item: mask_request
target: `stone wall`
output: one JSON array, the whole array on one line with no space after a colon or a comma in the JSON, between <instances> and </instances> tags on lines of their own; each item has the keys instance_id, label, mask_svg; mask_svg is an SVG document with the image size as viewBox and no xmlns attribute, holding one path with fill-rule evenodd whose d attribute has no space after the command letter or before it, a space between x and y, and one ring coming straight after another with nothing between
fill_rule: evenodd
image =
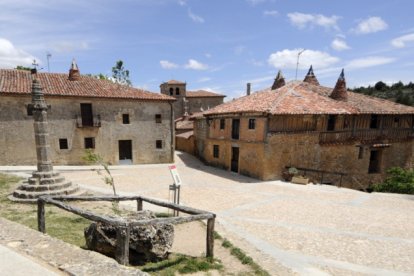
<instances>
[{"instance_id":1,"label":"stone wall","mask_svg":"<svg viewBox=\"0 0 414 276\"><path fill-rule=\"evenodd\" d=\"M176 150L183 151L188 153L192 155L195 155L195 140L194 135L191 136L187 138L182 136L176 136Z\"/></svg>"},{"instance_id":2,"label":"stone wall","mask_svg":"<svg viewBox=\"0 0 414 276\"><path fill-rule=\"evenodd\" d=\"M201 111L201 110L205 111L223 103L223 97L187 97L186 99L188 102L188 113L193 114Z\"/></svg>"},{"instance_id":3,"label":"stone wall","mask_svg":"<svg viewBox=\"0 0 414 276\"><path fill-rule=\"evenodd\" d=\"M362 146L362 154L360 154L360 143L356 142L351 144L327 145L319 145L318 132L307 132L309 133L291 134L277 134L269 135L264 150L266 158L263 175L263 180L280 179L283 169L287 166L299 167L334 172L339 172L348 174L343 179L342 186L358 189L365 188L383 179L388 168L396 166L405 167L411 167L413 160L412 152L413 144L411 141L390 143L391 147L377 148L381 152L380 173L375 173L369 174L368 169L370 161L370 151L375 149L368 145ZM339 176L327 174L324 174L324 181L339 184ZM308 174L315 182L319 182L321 175L313 173Z\"/></svg>"},{"instance_id":4,"label":"stone wall","mask_svg":"<svg viewBox=\"0 0 414 276\"><path fill-rule=\"evenodd\" d=\"M119 164L119 140L132 140L132 160L133 164L152 163L168 163L173 161L172 151L174 143L172 137L170 106L168 102L160 102L83 98L46 97L46 103L52 107L48 112L51 153L53 164L84 164L82 157L85 151L84 137L94 137L95 143L95 152L101 155L104 159L112 164ZM2 95L0 103L0 165L32 165L36 164L33 124L33 117L27 115L26 107L31 101L30 96L6 96ZM80 103L91 103L94 116L100 115L101 121L101 127L77 127L76 116L80 114ZM59 149L59 139L68 139L68 149ZM130 124L123 124L122 114L129 114ZM155 114L162 114L162 123L155 123ZM162 140L162 149L156 149L156 140Z\"/></svg>"}]
</instances>

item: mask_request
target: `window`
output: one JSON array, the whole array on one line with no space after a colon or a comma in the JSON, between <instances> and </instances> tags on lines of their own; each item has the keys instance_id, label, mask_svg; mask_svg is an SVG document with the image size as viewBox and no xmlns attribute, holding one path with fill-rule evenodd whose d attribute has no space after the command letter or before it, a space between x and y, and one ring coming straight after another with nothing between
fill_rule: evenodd
<instances>
[{"instance_id":1,"label":"window","mask_svg":"<svg viewBox=\"0 0 414 276\"><path fill-rule=\"evenodd\" d=\"M381 161L381 153L383 153L379 150L371 150L370 155L370 160L369 164L368 173L380 173Z\"/></svg>"},{"instance_id":2,"label":"window","mask_svg":"<svg viewBox=\"0 0 414 276\"><path fill-rule=\"evenodd\" d=\"M59 139L59 148L62 149L68 149L68 142L66 138L61 138L63 139Z\"/></svg>"},{"instance_id":3,"label":"window","mask_svg":"<svg viewBox=\"0 0 414 276\"><path fill-rule=\"evenodd\" d=\"M156 149L162 149L162 140L156 140Z\"/></svg>"},{"instance_id":4,"label":"window","mask_svg":"<svg viewBox=\"0 0 414 276\"><path fill-rule=\"evenodd\" d=\"M129 114L122 114L122 120L123 124L130 124L130 121Z\"/></svg>"},{"instance_id":5,"label":"window","mask_svg":"<svg viewBox=\"0 0 414 276\"><path fill-rule=\"evenodd\" d=\"M232 139L234 139L238 140L239 138L240 122L240 120L238 119L233 119L232 122Z\"/></svg>"},{"instance_id":6,"label":"window","mask_svg":"<svg viewBox=\"0 0 414 276\"><path fill-rule=\"evenodd\" d=\"M373 114L372 116L371 114L370 128L372 129L376 129L378 128L378 124L379 120L378 119L378 115Z\"/></svg>"},{"instance_id":7,"label":"window","mask_svg":"<svg viewBox=\"0 0 414 276\"><path fill-rule=\"evenodd\" d=\"M176 95L180 95L180 90L177 86L176 91Z\"/></svg>"},{"instance_id":8,"label":"window","mask_svg":"<svg viewBox=\"0 0 414 276\"><path fill-rule=\"evenodd\" d=\"M364 152L364 148L361 146L360 145L358 155L358 159L363 159Z\"/></svg>"},{"instance_id":9,"label":"window","mask_svg":"<svg viewBox=\"0 0 414 276\"><path fill-rule=\"evenodd\" d=\"M249 122L248 129L255 129L255 119L249 119Z\"/></svg>"},{"instance_id":10,"label":"window","mask_svg":"<svg viewBox=\"0 0 414 276\"><path fill-rule=\"evenodd\" d=\"M158 123L162 123L162 118L161 114L156 114L155 117L155 122Z\"/></svg>"},{"instance_id":11,"label":"window","mask_svg":"<svg viewBox=\"0 0 414 276\"><path fill-rule=\"evenodd\" d=\"M213 145L213 157L215 158L219 158L219 145Z\"/></svg>"},{"instance_id":12,"label":"window","mask_svg":"<svg viewBox=\"0 0 414 276\"><path fill-rule=\"evenodd\" d=\"M27 107L27 116L33 116L33 104L28 104Z\"/></svg>"},{"instance_id":13,"label":"window","mask_svg":"<svg viewBox=\"0 0 414 276\"><path fill-rule=\"evenodd\" d=\"M220 128L221 130L225 129L225 119L220 119Z\"/></svg>"},{"instance_id":14,"label":"window","mask_svg":"<svg viewBox=\"0 0 414 276\"><path fill-rule=\"evenodd\" d=\"M95 141L94 137L85 137L84 139L85 149L94 149L95 147Z\"/></svg>"},{"instance_id":15,"label":"window","mask_svg":"<svg viewBox=\"0 0 414 276\"><path fill-rule=\"evenodd\" d=\"M332 131L335 130L336 119L336 115L329 115L328 118L327 129L328 131Z\"/></svg>"},{"instance_id":16,"label":"window","mask_svg":"<svg viewBox=\"0 0 414 276\"><path fill-rule=\"evenodd\" d=\"M92 108L92 104L88 103L82 103L80 104L81 112L82 126L93 126L93 117Z\"/></svg>"},{"instance_id":17,"label":"window","mask_svg":"<svg viewBox=\"0 0 414 276\"><path fill-rule=\"evenodd\" d=\"M169 89L169 93L172 97L173 96L174 90L175 89L171 88Z\"/></svg>"}]
</instances>

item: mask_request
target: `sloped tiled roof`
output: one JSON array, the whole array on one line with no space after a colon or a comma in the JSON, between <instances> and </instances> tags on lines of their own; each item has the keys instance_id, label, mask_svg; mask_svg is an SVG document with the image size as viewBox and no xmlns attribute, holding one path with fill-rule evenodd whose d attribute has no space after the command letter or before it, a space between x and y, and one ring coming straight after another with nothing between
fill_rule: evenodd
<instances>
[{"instance_id":1,"label":"sloped tiled roof","mask_svg":"<svg viewBox=\"0 0 414 276\"><path fill-rule=\"evenodd\" d=\"M72 81L68 79L68 74L56 73L38 73L37 78L40 82L44 95L55 96L87 97L106 98L131 99L157 101L174 101L175 98L165 95L151 92L114 83L107 80L102 80L87 76L81 76L79 81ZM31 93L32 78L30 72L22 70L0 69L0 95L5 93L18 94L22 95Z\"/></svg>"},{"instance_id":2,"label":"sloped tiled roof","mask_svg":"<svg viewBox=\"0 0 414 276\"><path fill-rule=\"evenodd\" d=\"M266 89L217 106L203 113L205 115L221 114L240 113L263 113L275 115L280 114L414 114L414 108L412 107L399 104L386 100L355 93L348 91L348 101L342 101L335 100L329 97L333 89L331 88L320 86L298 81L293 81L276 90Z\"/></svg>"},{"instance_id":3,"label":"sloped tiled roof","mask_svg":"<svg viewBox=\"0 0 414 276\"><path fill-rule=\"evenodd\" d=\"M204 90L198 90L196 91L188 91L186 92L186 96L190 98L201 97L223 97L223 98L227 96L220 94L217 93Z\"/></svg>"},{"instance_id":4,"label":"sloped tiled roof","mask_svg":"<svg viewBox=\"0 0 414 276\"><path fill-rule=\"evenodd\" d=\"M187 129L193 129L194 127L194 122L192 121L190 121L186 119L178 121L176 123L176 129L182 130Z\"/></svg>"},{"instance_id":5,"label":"sloped tiled roof","mask_svg":"<svg viewBox=\"0 0 414 276\"><path fill-rule=\"evenodd\" d=\"M186 83L181 81L175 80L170 80L164 83L169 84L184 84Z\"/></svg>"}]
</instances>

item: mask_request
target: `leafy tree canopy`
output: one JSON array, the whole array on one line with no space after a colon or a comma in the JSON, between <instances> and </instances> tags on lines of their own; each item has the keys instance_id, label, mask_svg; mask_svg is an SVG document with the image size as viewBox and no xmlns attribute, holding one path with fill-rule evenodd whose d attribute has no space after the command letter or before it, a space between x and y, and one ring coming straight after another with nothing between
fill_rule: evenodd
<instances>
[{"instance_id":1,"label":"leafy tree canopy","mask_svg":"<svg viewBox=\"0 0 414 276\"><path fill-rule=\"evenodd\" d=\"M115 65L116 66L112 67L112 76L114 79L116 83L118 83L129 86L132 86L132 84L129 77L129 70L128 70L124 68L124 64L122 60L118 60Z\"/></svg>"},{"instance_id":2,"label":"leafy tree canopy","mask_svg":"<svg viewBox=\"0 0 414 276\"><path fill-rule=\"evenodd\" d=\"M17 65L15 69L20 70L32 71L31 70L32 68L19 65L18 66Z\"/></svg>"}]
</instances>

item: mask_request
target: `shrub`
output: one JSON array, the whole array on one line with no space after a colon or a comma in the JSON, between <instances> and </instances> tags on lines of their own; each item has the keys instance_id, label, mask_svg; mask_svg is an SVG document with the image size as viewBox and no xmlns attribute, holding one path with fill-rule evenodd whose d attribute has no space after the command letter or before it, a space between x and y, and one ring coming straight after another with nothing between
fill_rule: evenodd
<instances>
[{"instance_id":1,"label":"shrub","mask_svg":"<svg viewBox=\"0 0 414 276\"><path fill-rule=\"evenodd\" d=\"M388 175L386 179L383 183L377 184L373 186L373 190L376 192L403 193L401 194L414 194L414 170L410 169L405 169L398 167L392 167L387 172Z\"/></svg>"}]
</instances>

